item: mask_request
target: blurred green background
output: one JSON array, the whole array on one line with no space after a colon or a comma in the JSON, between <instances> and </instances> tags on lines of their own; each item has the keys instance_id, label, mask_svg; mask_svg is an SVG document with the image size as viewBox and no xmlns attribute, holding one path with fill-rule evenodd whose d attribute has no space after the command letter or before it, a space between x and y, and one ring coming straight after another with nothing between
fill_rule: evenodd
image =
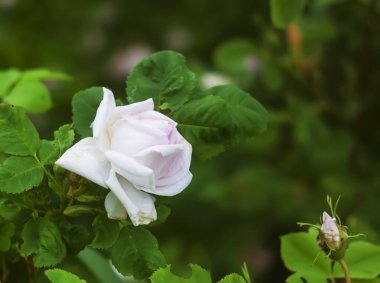
<instances>
[{"instance_id":1,"label":"blurred green background","mask_svg":"<svg viewBox=\"0 0 380 283\"><path fill-rule=\"evenodd\" d=\"M363 232L370 241L380 244L380 158L380 97L380 0L311 0L307 2L303 16L285 29L276 29L271 22L269 1L236 0L232 1L201 0L153 1L102 1L98 0L62 1L0 0L0 69L12 67L23 69L42 67L65 72L74 78L69 82L50 83L55 107L46 114L32 117L47 138L60 124L71 121L71 97L75 92L93 85L107 86L123 99L126 75L141 57L155 51L170 49L183 53L187 57L190 68L199 75L199 85L205 88L217 83L229 82L236 84L257 98L270 111L270 123L266 132L248 143L240 145L212 160L192 162L193 181L190 187L177 197L164 199L173 210L168 222L153 229L169 262L180 272L188 262L200 264L211 271L216 279L229 272L239 272L241 264L245 261L252 272L255 282L283 282L288 274L280 259L280 236L291 231L298 231L297 221L317 223L321 212L327 209L326 194L342 198L339 210L343 222L349 226L352 233Z\"/></svg>"}]
</instances>

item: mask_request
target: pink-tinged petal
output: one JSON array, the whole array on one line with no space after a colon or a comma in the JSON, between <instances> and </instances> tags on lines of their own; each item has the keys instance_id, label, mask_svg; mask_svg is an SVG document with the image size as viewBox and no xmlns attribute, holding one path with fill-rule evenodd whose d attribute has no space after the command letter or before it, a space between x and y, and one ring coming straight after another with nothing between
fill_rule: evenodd
<instances>
[{"instance_id":1,"label":"pink-tinged petal","mask_svg":"<svg viewBox=\"0 0 380 283\"><path fill-rule=\"evenodd\" d=\"M189 171L188 174L183 177L182 179L175 183L171 185L165 186L157 187L153 190L149 190L145 188L141 187L137 187L140 189L146 192L157 195L164 196L173 196L178 194L182 192L191 182L192 178L192 175Z\"/></svg>"},{"instance_id":2,"label":"pink-tinged petal","mask_svg":"<svg viewBox=\"0 0 380 283\"><path fill-rule=\"evenodd\" d=\"M68 170L88 179L101 186L106 187L105 181L108 177L110 169L110 164L106 158L101 150L97 147L96 139L92 138L85 138L80 141L66 151L56 162L57 165Z\"/></svg>"},{"instance_id":3,"label":"pink-tinged petal","mask_svg":"<svg viewBox=\"0 0 380 283\"><path fill-rule=\"evenodd\" d=\"M122 177L118 176L115 171L111 170L111 173L108 180L106 182L107 185L111 190L117 199L119 200L126 210L134 226L148 224L153 221L157 220L157 213L154 204L154 198L148 194L138 190L130 183Z\"/></svg>"},{"instance_id":4,"label":"pink-tinged petal","mask_svg":"<svg viewBox=\"0 0 380 283\"><path fill-rule=\"evenodd\" d=\"M114 194L112 191L107 194L105 201L105 208L107 212L108 218L113 219L119 220L123 220L127 219L128 216L127 211L123 205L119 200Z\"/></svg>"},{"instance_id":5,"label":"pink-tinged petal","mask_svg":"<svg viewBox=\"0 0 380 283\"><path fill-rule=\"evenodd\" d=\"M105 155L111 164L115 171L123 177L130 182L135 185L141 186L152 190L155 186L155 180L153 171L149 168L142 165L132 158L117 152L111 151L106 151Z\"/></svg>"},{"instance_id":6,"label":"pink-tinged petal","mask_svg":"<svg viewBox=\"0 0 380 283\"><path fill-rule=\"evenodd\" d=\"M93 137L98 139L99 145L103 148L107 148L109 144L108 135L107 131L108 131L110 117L115 110L116 109L115 100L112 92L106 88L103 88L103 99L100 104L97 110L96 116L92 124L93 133Z\"/></svg>"},{"instance_id":7,"label":"pink-tinged petal","mask_svg":"<svg viewBox=\"0 0 380 283\"><path fill-rule=\"evenodd\" d=\"M137 115L143 112L150 111L154 110L154 103L152 98L139 102L123 106L120 106L116 107L113 118L128 117L128 116Z\"/></svg>"}]
</instances>

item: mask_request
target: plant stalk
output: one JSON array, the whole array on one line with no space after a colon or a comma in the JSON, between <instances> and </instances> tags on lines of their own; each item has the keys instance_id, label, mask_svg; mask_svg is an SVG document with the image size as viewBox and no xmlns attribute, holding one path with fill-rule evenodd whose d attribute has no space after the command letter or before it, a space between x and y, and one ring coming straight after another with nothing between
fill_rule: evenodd
<instances>
[{"instance_id":1,"label":"plant stalk","mask_svg":"<svg viewBox=\"0 0 380 283\"><path fill-rule=\"evenodd\" d=\"M344 272L345 276L345 283L351 283L350 275L349 274L349 270L347 265L345 261L343 260L345 259L341 259L340 261L339 259L339 264L340 264Z\"/></svg>"}]
</instances>

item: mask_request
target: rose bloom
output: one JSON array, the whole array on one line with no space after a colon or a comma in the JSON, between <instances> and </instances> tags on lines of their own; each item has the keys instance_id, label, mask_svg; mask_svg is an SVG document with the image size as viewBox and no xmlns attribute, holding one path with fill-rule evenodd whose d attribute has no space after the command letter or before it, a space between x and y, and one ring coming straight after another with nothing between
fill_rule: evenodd
<instances>
[{"instance_id":1,"label":"rose bloom","mask_svg":"<svg viewBox=\"0 0 380 283\"><path fill-rule=\"evenodd\" d=\"M109 218L116 219L126 219L128 215L134 225L147 224L157 219L157 215L154 204L155 198L149 194L165 196L173 196L183 191L191 183L192 175L189 170L191 159L192 147L181 135L176 128L177 123L159 112L154 111L154 104L152 99L124 106L116 106L113 94L110 90L103 88L104 97L98 108L95 119L92 124L93 137L84 138L69 149L60 157L56 164L66 169L84 177L103 187L111 189L105 200L105 207Z\"/></svg>"},{"instance_id":2,"label":"rose bloom","mask_svg":"<svg viewBox=\"0 0 380 283\"><path fill-rule=\"evenodd\" d=\"M324 235L325 239L336 248L339 247L340 243L340 233L336 223L336 219L331 217L328 213L324 212L322 218L323 222L320 229Z\"/></svg>"}]
</instances>

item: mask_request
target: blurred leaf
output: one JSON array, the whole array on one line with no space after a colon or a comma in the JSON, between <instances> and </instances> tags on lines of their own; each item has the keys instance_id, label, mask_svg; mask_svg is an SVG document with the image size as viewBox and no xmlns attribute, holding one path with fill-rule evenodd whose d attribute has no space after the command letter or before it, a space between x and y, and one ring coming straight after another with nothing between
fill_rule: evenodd
<instances>
[{"instance_id":1,"label":"blurred leaf","mask_svg":"<svg viewBox=\"0 0 380 283\"><path fill-rule=\"evenodd\" d=\"M279 28L284 28L293 21L301 14L306 3L306 0L287 1L285 0L270 0L271 14L271 18L274 25Z\"/></svg>"},{"instance_id":2,"label":"blurred leaf","mask_svg":"<svg viewBox=\"0 0 380 283\"><path fill-rule=\"evenodd\" d=\"M10 154L17 155L33 155L36 153L39 146L39 136L34 126L31 122L27 117L24 111L20 108L7 105L0 105L0 151Z\"/></svg>"},{"instance_id":3,"label":"blurred leaf","mask_svg":"<svg viewBox=\"0 0 380 283\"><path fill-rule=\"evenodd\" d=\"M142 227L136 227L128 226L121 230L119 237L112 249L112 262L118 271L124 275L133 275L137 280L141 280L147 278L157 269L166 265L165 259L158 247L158 241L150 231Z\"/></svg>"},{"instance_id":4,"label":"blurred leaf","mask_svg":"<svg viewBox=\"0 0 380 283\"><path fill-rule=\"evenodd\" d=\"M73 115L74 127L76 131L80 134L82 138L92 136L92 130L90 127L95 118L97 110L103 98L103 89L100 87L93 87L79 92L74 95L72 102Z\"/></svg>"},{"instance_id":5,"label":"blurred leaf","mask_svg":"<svg viewBox=\"0 0 380 283\"><path fill-rule=\"evenodd\" d=\"M36 267L44 267L53 266L61 262L66 257L66 248L62 240L59 229L54 222L44 218L39 218L35 220L31 219L25 224L21 234L21 236L24 242L21 247L21 252L28 256L33 256L33 261Z\"/></svg>"},{"instance_id":6,"label":"blurred leaf","mask_svg":"<svg viewBox=\"0 0 380 283\"><path fill-rule=\"evenodd\" d=\"M217 282L219 283L247 283L242 276L241 276L237 274L232 274L228 275L221 280Z\"/></svg>"},{"instance_id":7,"label":"blurred leaf","mask_svg":"<svg viewBox=\"0 0 380 283\"><path fill-rule=\"evenodd\" d=\"M94 212L94 208L86 205L71 205L67 207L66 207L64 211L63 212L64 215L71 216L73 217L82 215L87 214L93 214Z\"/></svg>"},{"instance_id":8,"label":"blurred leaf","mask_svg":"<svg viewBox=\"0 0 380 283\"><path fill-rule=\"evenodd\" d=\"M171 210L170 208L166 206L161 204L156 208L157 212L157 222L160 223L165 223L167 219L170 215L171 214Z\"/></svg>"},{"instance_id":9,"label":"blurred leaf","mask_svg":"<svg viewBox=\"0 0 380 283\"><path fill-rule=\"evenodd\" d=\"M91 241L92 240L87 223L75 224L73 224L69 222L61 222L60 225L61 233L63 238L67 244L67 251L73 254L76 254L85 248Z\"/></svg>"},{"instance_id":10,"label":"blurred leaf","mask_svg":"<svg viewBox=\"0 0 380 283\"><path fill-rule=\"evenodd\" d=\"M192 271L192 275L188 278L182 278L178 276L171 273L170 266L165 267L158 270L150 277L151 283L212 283L210 273L199 266L191 264L190 267ZM229 281L223 283L232 283L233 281L229 282Z\"/></svg>"},{"instance_id":11,"label":"blurred leaf","mask_svg":"<svg viewBox=\"0 0 380 283\"><path fill-rule=\"evenodd\" d=\"M45 271L45 274L47 277L51 282L52 283L86 283L86 281L84 280L82 280L77 276L69 272L59 269L51 269Z\"/></svg>"},{"instance_id":12,"label":"blurred leaf","mask_svg":"<svg viewBox=\"0 0 380 283\"><path fill-rule=\"evenodd\" d=\"M118 221L113 220L109 219L106 215L100 214L94 220L92 224L96 233L93 242L91 243L91 247L99 249L104 249L112 247L118 238L120 230L120 226Z\"/></svg>"},{"instance_id":13,"label":"blurred leaf","mask_svg":"<svg viewBox=\"0 0 380 283\"><path fill-rule=\"evenodd\" d=\"M10 249L11 243L11 237L14 235L15 231L15 225L12 223L7 221L3 221L0 217L0 252L5 252Z\"/></svg>"},{"instance_id":14,"label":"blurred leaf","mask_svg":"<svg viewBox=\"0 0 380 283\"><path fill-rule=\"evenodd\" d=\"M44 172L39 163L34 159L30 157L20 157L12 156L5 160L0 167L0 191L8 193L20 193L39 185L42 181L44 176Z\"/></svg>"},{"instance_id":15,"label":"blurred leaf","mask_svg":"<svg viewBox=\"0 0 380 283\"><path fill-rule=\"evenodd\" d=\"M26 70L23 74L22 79L29 80L67 80L71 79L71 77L64 73L60 72L56 72L45 69L29 69L31 70Z\"/></svg>"},{"instance_id":16,"label":"blurred leaf","mask_svg":"<svg viewBox=\"0 0 380 283\"><path fill-rule=\"evenodd\" d=\"M37 114L45 112L52 107L52 103L49 90L47 88L44 84L36 80L29 80L22 79L12 90L9 95L4 98L4 101L10 104L22 107L28 112Z\"/></svg>"},{"instance_id":17,"label":"blurred leaf","mask_svg":"<svg viewBox=\"0 0 380 283\"><path fill-rule=\"evenodd\" d=\"M173 118L179 123L178 128L185 137L193 146L194 152L198 157L207 158L217 155L224 150L226 145L238 142L254 136L262 132L266 129L267 119L267 113L263 106L256 100L246 93L236 87L227 85L212 88L204 92L200 98L189 102L176 112Z\"/></svg>"},{"instance_id":18,"label":"blurred leaf","mask_svg":"<svg viewBox=\"0 0 380 283\"><path fill-rule=\"evenodd\" d=\"M127 82L127 90L128 101L132 103L145 100L152 97L158 110L165 103L171 110L176 110L188 100L196 81L195 74L190 71L186 66L185 57L178 53L171 51L161 51L153 54L144 58L133 70L129 76Z\"/></svg>"},{"instance_id":19,"label":"blurred leaf","mask_svg":"<svg viewBox=\"0 0 380 283\"><path fill-rule=\"evenodd\" d=\"M12 86L14 84L19 80L21 76L21 72L19 70L15 69L10 69L6 70L0 71L0 97L4 97L5 96Z\"/></svg>"}]
</instances>

